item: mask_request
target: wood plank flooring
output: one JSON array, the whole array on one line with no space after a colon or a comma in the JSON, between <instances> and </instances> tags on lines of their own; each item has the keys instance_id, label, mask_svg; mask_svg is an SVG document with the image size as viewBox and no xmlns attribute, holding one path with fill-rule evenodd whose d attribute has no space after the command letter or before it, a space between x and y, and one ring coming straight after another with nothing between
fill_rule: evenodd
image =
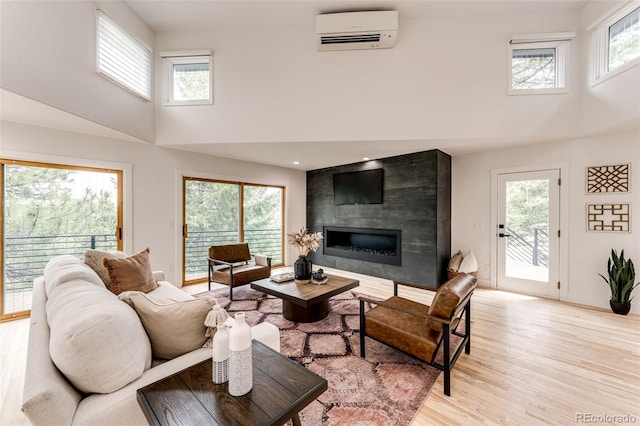
<instances>
[{"instance_id":1,"label":"wood plank flooring","mask_svg":"<svg viewBox=\"0 0 640 426\"><path fill-rule=\"evenodd\" d=\"M443 378L441 374L431 393L412 422L413 426L436 425L567 425L579 423L604 424L640 424L640 315L619 316L604 310L487 289L478 289L472 299L472 346L470 355L462 354L452 373L452 396L447 398L442 392ZM29 425L20 411L29 321L25 319L0 324L0 425ZM372 296L389 297L392 293L391 283L387 280L323 268L328 272L359 279L361 285L355 290ZM433 293L414 289L402 289L400 295L428 304ZM206 283L184 288L190 294L206 291Z\"/></svg>"}]
</instances>

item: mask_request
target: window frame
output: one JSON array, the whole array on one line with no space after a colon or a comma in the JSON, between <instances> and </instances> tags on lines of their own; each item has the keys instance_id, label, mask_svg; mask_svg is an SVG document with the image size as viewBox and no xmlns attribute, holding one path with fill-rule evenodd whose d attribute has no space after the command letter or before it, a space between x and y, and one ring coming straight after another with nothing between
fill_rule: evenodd
<instances>
[{"instance_id":1,"label":"window frame","mask_svg":"<svg viewBox=\"0 0 640 426\"><path fill-rule=\"evenodd\" d=\"M508 95L564 94L569 93L568 74L569 50L569 42L576 35L573 33L565 33L567 34L531 35L512 36L509 42L508 51ZM527 49L555 49L555 87L551 88L529 89L518 89L513 87L513 50L524 50Z\"/></svg>"},{"instance_id":2,"label":"window frame","mask_svg":"<svg viewBox=\"0 0 640 426\"><path fill-rule=\"evenodd\" d=\"M590 50L591 86L593 87L640 64L640 56L609 71L609 55L610 27L626 17L640 7L640 0L636 0L621 7L610 10L599 18L587 28L587 32L591 32L589 52Z\"/></svg>"},{"instance_id":3,"label":"window frame","mask_svg":"<svg viewBox=\"0 0 640 426\"><path fill-rule=\"evenodd\" d=\"M95 60L96 68L96 72L100 75L143 100L149 102L152 100L153 85L153 49L138 36L120 24L110 16L108 12L98 7L95 14L96 56ZM100 22L101 16L107 21L121 31L123 35L127 36L129 40L139 46L145 53L145 59L148 64L148 69L138 77L143 76L145 88L140 90L129 84L124 78L120 79L115 73L111 73L101 62L101 24Z\"/></svg>"},{"instance_id":4,"label":"window frame","mask_svg":"<svg viewBox=\"0 0 640 426\"><path fill-rule=\"evenodd\" d=\"M160 52L160 56L163 61L163 106L209 105L213 104L213 64L212 55L210 50L203 50L199 51L169 52ZM178 100L174 99L174 65L189 64L203 64L207 63L209 67L209 82L208 99L203 99Z\"/></svg>"},{"instance_id":5,"label":"window frame","mask_svg":"<svg viewBox=\"0 0 640 426\"><path fill-rule=\"evenodd\" d=\"M126 246L124 230L129 227L125 205L126 191L130 189L130 184L124 182L131 173L130 168L119 165L113 167L102 164L92 165L81 165L63 162L60 158L42 159L32 159L7 156L0 158L0 221L4 224L5 182L5 166L20 166L46 168L113 174L117 176L117 188L116 227L114 233L118 250L122 250ZM0 323L30 317L31 309L8 313L4 313L5 302L4 297L0 297ZM5 278L5 249L0 251L0 293L4 294ZM4 226L0 226L0 241L4 248L5 238Z\"/></svg>"}]
</instances>

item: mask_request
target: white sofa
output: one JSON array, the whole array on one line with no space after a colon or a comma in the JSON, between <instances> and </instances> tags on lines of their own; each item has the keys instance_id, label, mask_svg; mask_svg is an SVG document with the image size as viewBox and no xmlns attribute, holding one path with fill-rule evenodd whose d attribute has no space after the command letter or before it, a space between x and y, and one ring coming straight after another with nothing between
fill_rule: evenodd
<instances>
[{"instance_id":1,"label":"white sofa","mask_svg":"<svg viewBox=\"0 0 640 426\"><path fill-rule=\"evenodd\" d=\"M34 280L30 331L27 356L22 409L33 425L145 425L147 421L137 401L136 390L211 357L211 349L199 348L170 360L152 363L150 344L138 316L132 308L108 290L97 274L81 260L73 256L59 256L48 263L44 276ZM154 278L160 286L148 294L176 300L192 300L191 296L165 280L163 272L154 272ZM252 336L279 351L279 330L271 324L263 323L252 328ZM68 336L74 345L69 353L59 350L61 336ZM78 390L72 383L88 383L90 387L97 387L101 393L89 393ZM83 317L82 331L67 324L77 322ZM67 371L67 378L60 370Z\"/></svg>"}]
</instances>

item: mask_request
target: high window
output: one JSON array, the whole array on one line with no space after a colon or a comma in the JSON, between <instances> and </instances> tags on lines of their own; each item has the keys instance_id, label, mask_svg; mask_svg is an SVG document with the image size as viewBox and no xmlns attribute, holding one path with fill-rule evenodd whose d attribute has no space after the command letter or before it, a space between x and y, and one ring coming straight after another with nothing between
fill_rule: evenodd
<instances>
[{"instance_id":1,"label":"high window","mask_svg":"<svg viewBox=\"0 0 640 426\"><path fill-rule=\"evenodd\" d=\"M513 36L509 45L510 73L509 94L567 93L567 69L569 40L574 37L575 33L559 33L557 34L525 35Z\"/></svg>"},{"instance_id":2,"label":"high window","mask_svg":"<svg viewBox=\"0 0 640 426\"><path fill-rule=\"evenodd\" d=\"M211 245L228 244L243 241L248 242L251 254L260 254L272 257L272 266L284 265L284 187L212 180L190 177L183 177L183 215L184 219L183 230L183 252L184 256L183 284L201 283L207 279L208 257L208 250Z\"/></svg>"},{"instance_id":3,"label":"high window","mask_svg":"<svg viewBox=\"0 0 640 426\"><path fill-rule=\"evenodd\" d=\"M187 105L212 104L212 57L210 51L194 51L190 52L160 52L163 59L164 74L164 105Z\"/></svg>"},{"instance_id":4,"label":"high window","mask_svg":"<svg viewBox=\"0 0 640 426\"><path fill-rule=\"evenodd\" d=\"M151 48L123 28L114 21L103 11L98 8L97 13L97 69L99 73L146 100L151 100L151 73L152 63Z\"/></svg>"},{"instance_id":5,"label":"high window","mask_svg":"<svg viewBox=\"0 0 640 426\"><path fill-rule=\"evenodd\" d=\"M82 258L85 249L117 250L122 249L122 175L122 171L0 159L0 201L2 220L0 231L3 249L0 255L0 286L3 294L0 300L0 321L28 316L30 312L33 280L43 274L44 268L50 259L58 255L71 254Z\"/></svg>"},{"instance_id":6,"label":"high window","mask_svg":"<svg viewBox=\"0 0 640 426\"><path fill-rule=\"evenodd\" d=\"M602 17L587 29L592 32L592 41L591 45L592 55L592 79L594 84L601 82L640 63L640 1L636 1L615 12L611 12Z\"/></svg>"}]
</instances>

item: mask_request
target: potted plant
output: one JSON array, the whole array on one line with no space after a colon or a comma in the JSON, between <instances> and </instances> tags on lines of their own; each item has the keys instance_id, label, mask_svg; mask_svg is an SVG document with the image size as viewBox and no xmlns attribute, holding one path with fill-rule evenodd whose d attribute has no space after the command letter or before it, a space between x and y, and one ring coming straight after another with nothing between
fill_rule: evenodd
<instances>
[{"instance_id":1,"label":"potted plant","mask_svg":"<svg viewBox=\"0 0 640 426\"><path fill-rule=\"evenodd\" d=\"M287 233L288 241L292 246L296 247L299 253L299 257L294 264L294 278L296 283L305 284L310 282L312 273L312 261L307 257L310 252L315 252L319 247L323 237L321 232L309 233L306 227L302 227L298 232Z\"/></svg>"},{"instance_id":2,"label":"potted plant","mask_svg":"<svg viewBox=\"0 0 640 426\"><path fill-rule=\"evenodd\" d=\"M607 265L608 273L608 278L599 274L610 287L611 293L610 305L613 312L621 315L625 315L630 311L631 301L632 300L631 293L638 283L634 284L635 278L635 271L632 259L624 259L624 250L622 250L619 257L614 249L612 249L610 258Z\"/></svg>"}]
</instances>

